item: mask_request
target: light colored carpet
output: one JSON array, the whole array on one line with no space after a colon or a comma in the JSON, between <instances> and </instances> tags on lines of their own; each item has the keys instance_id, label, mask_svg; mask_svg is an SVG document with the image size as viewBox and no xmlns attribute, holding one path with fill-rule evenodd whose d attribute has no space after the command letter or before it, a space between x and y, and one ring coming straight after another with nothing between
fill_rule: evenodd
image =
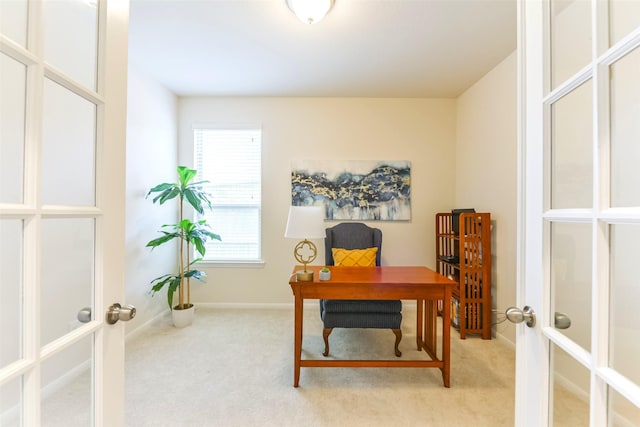
<instances>
[{"instance_id":1,"label":"light colored carpet","mask_svg":"<svg viewBox=\"0 0 640 427\"><path fill-rule=\"evenodd\" d=\"M496 340L485 341L473 336L461 341L456 331L452 331L451 389L443 388L440 370L434 369L406 368L302 368L299 388L293 388L293 311L288 309L230 309L198 308L194 325L181 329L174 328L168 316L149 328L143 335L126 345L126 419L129 426L278 426L512 426L514 417L514 381L515 357L513 349ZM384 330L353 330L335 329L330 338L332 358L393 358L394 333ZM303 357L322 358L323 344L318 309L305 307ZM402 343L403 359L422 358L415 348L415 312L405 310Z\"/></svg>"}]
</instances>

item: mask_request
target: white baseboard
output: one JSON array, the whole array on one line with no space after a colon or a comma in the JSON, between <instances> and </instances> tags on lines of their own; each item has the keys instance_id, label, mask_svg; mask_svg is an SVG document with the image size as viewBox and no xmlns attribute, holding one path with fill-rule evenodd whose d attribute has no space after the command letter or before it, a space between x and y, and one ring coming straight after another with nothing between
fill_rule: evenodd
<instances>
[{"instance_id":1,"label":"white baseboard","mask_svg":"<svg viewBox=\"0 0 640 427\"><path fill-rule=\"evenodd\" d=\"M125 338L125 344L131 340L135 339L144 333L150 326L158 321L162 318L171 314L167 311L162 311L157 314L145 322L145 323L126 333Z\"/></svg>"},{"instance_id":2,"label":"white baseboard","mask_svg":"<svg viewBox=\"0 0 640 427\"><path fill-rule=\"evenodd\" d=\"M210 308L225 309L291 309L294 307L293 302L289 303L195 303L196 311L198 307Z\"/></svg>"},{"instance_id":3,"label":"white baseboard","mask_svg":"<svg viewBox=\"0 0 640 427\"><path fill-rule=\"evenodd\" d=\"M516 346L514 342L507 338L502 334L500 333L496 333L495 339L502 343L511 349L515 352L516 348Z\"/></svg>"}]
</instances>

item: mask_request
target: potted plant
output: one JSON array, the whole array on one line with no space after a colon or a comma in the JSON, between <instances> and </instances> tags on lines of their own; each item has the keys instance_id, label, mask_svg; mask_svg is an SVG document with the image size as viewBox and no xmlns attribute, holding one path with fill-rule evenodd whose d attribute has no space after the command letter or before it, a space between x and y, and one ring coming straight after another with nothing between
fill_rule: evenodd
<instances>
[{"instance_id":1,"label":"potted plant","mask_svg":"<svg viewBox=\"0 0 640 427\"><path fill-rule=\"evenodd\" d=\"M198 172L185 166L177 166L178 183L162 183L150 189L145 198L154 195L153 202L161 205L170 200L178 197L178 223L162 225L161 236L148 242L146 246L154 248L178 238L178 263L177 272L163 275L156 278L151 281L153 296L167 285L167 301L173 317L174 325L180 327L190 325L193 319L194 307L190 299L190 279L204 282L206 273L192 267L195 263L199 262L205 254L208 239L221 240L220 236L211 231L205 218L194 222L184 216L184 204L185 200L198 214L204 214L205 208L212 209L211 195L204 190L202 184L207 181L191 182ZM191 260L191 252L192 247L202 256ZM174 293L178 292L178 305L173 305Z\"/></svg>"},{"instance_id":2,"label":"potted plant","mask_svg":"<svg viewBox=\"0 0 640 427\"><path fill-rule=\"evenodd\" d=\"M329 268L327 267L323 267L320 271L319 276L320 280L330 280L331 276L331 272Z\"/></svg>"}]
</instances>

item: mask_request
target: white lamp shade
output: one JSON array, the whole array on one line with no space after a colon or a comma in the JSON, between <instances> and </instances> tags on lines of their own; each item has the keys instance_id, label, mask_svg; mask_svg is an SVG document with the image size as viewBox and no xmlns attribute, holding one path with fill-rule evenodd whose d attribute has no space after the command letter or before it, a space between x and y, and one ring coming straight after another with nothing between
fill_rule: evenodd
<instances>
[{"instance_id":1,"label":"white lamp shade","mask_svg":"<svg viewBox=\"0 0 640 427\"><path fill-rule=\"evenodd\" d=\"M325 237L324 220L324 216L323 207L315 206L291 206L289 212L285 235L288 238L311 239L316 239Z\"/></svg>"},{"instance_id":2,"label":"white lamp shade","mask_svg":"<svg viewBox=\"0 0 640 427\"><path fill-rule=\"evenodd\" d=\"M289 7L302 22L308 24L314 24L322 20L331 8L333 6L334 0L286 0Z\"/></svg>"}]
</instances>

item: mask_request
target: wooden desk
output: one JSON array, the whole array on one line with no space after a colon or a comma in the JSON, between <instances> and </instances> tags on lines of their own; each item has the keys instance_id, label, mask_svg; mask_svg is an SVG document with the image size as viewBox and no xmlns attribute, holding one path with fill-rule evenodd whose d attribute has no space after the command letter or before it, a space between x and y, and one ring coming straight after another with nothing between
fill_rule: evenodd
<instances>
[{"instance_id":1,"label":"wooden desk","mask_svg":"<svg viewBox=\"0 0 640 427\"><path fill-rule=\"evenodd\" d=\"M425 267L394 266L374 267L331 267L331 279L327 281L319 281L319 271L323 266L308 266L307 270L314 270L314 282L296 282L295 272L303 268L297 265L289 282L293 292L295 301L294 364L294 387L299 387L300 367L438 367L442 372L444 386L449 388L450 368L450 303L452 287L455 282ZM344 360L302 359L303 305L305 299L344 299L417 300L416 338L417 350L425 350L432 360ZM436 304L437 300L444 300L442 318L442 359L437 358L437 313Z\"/></svg>"}]
</instances>

